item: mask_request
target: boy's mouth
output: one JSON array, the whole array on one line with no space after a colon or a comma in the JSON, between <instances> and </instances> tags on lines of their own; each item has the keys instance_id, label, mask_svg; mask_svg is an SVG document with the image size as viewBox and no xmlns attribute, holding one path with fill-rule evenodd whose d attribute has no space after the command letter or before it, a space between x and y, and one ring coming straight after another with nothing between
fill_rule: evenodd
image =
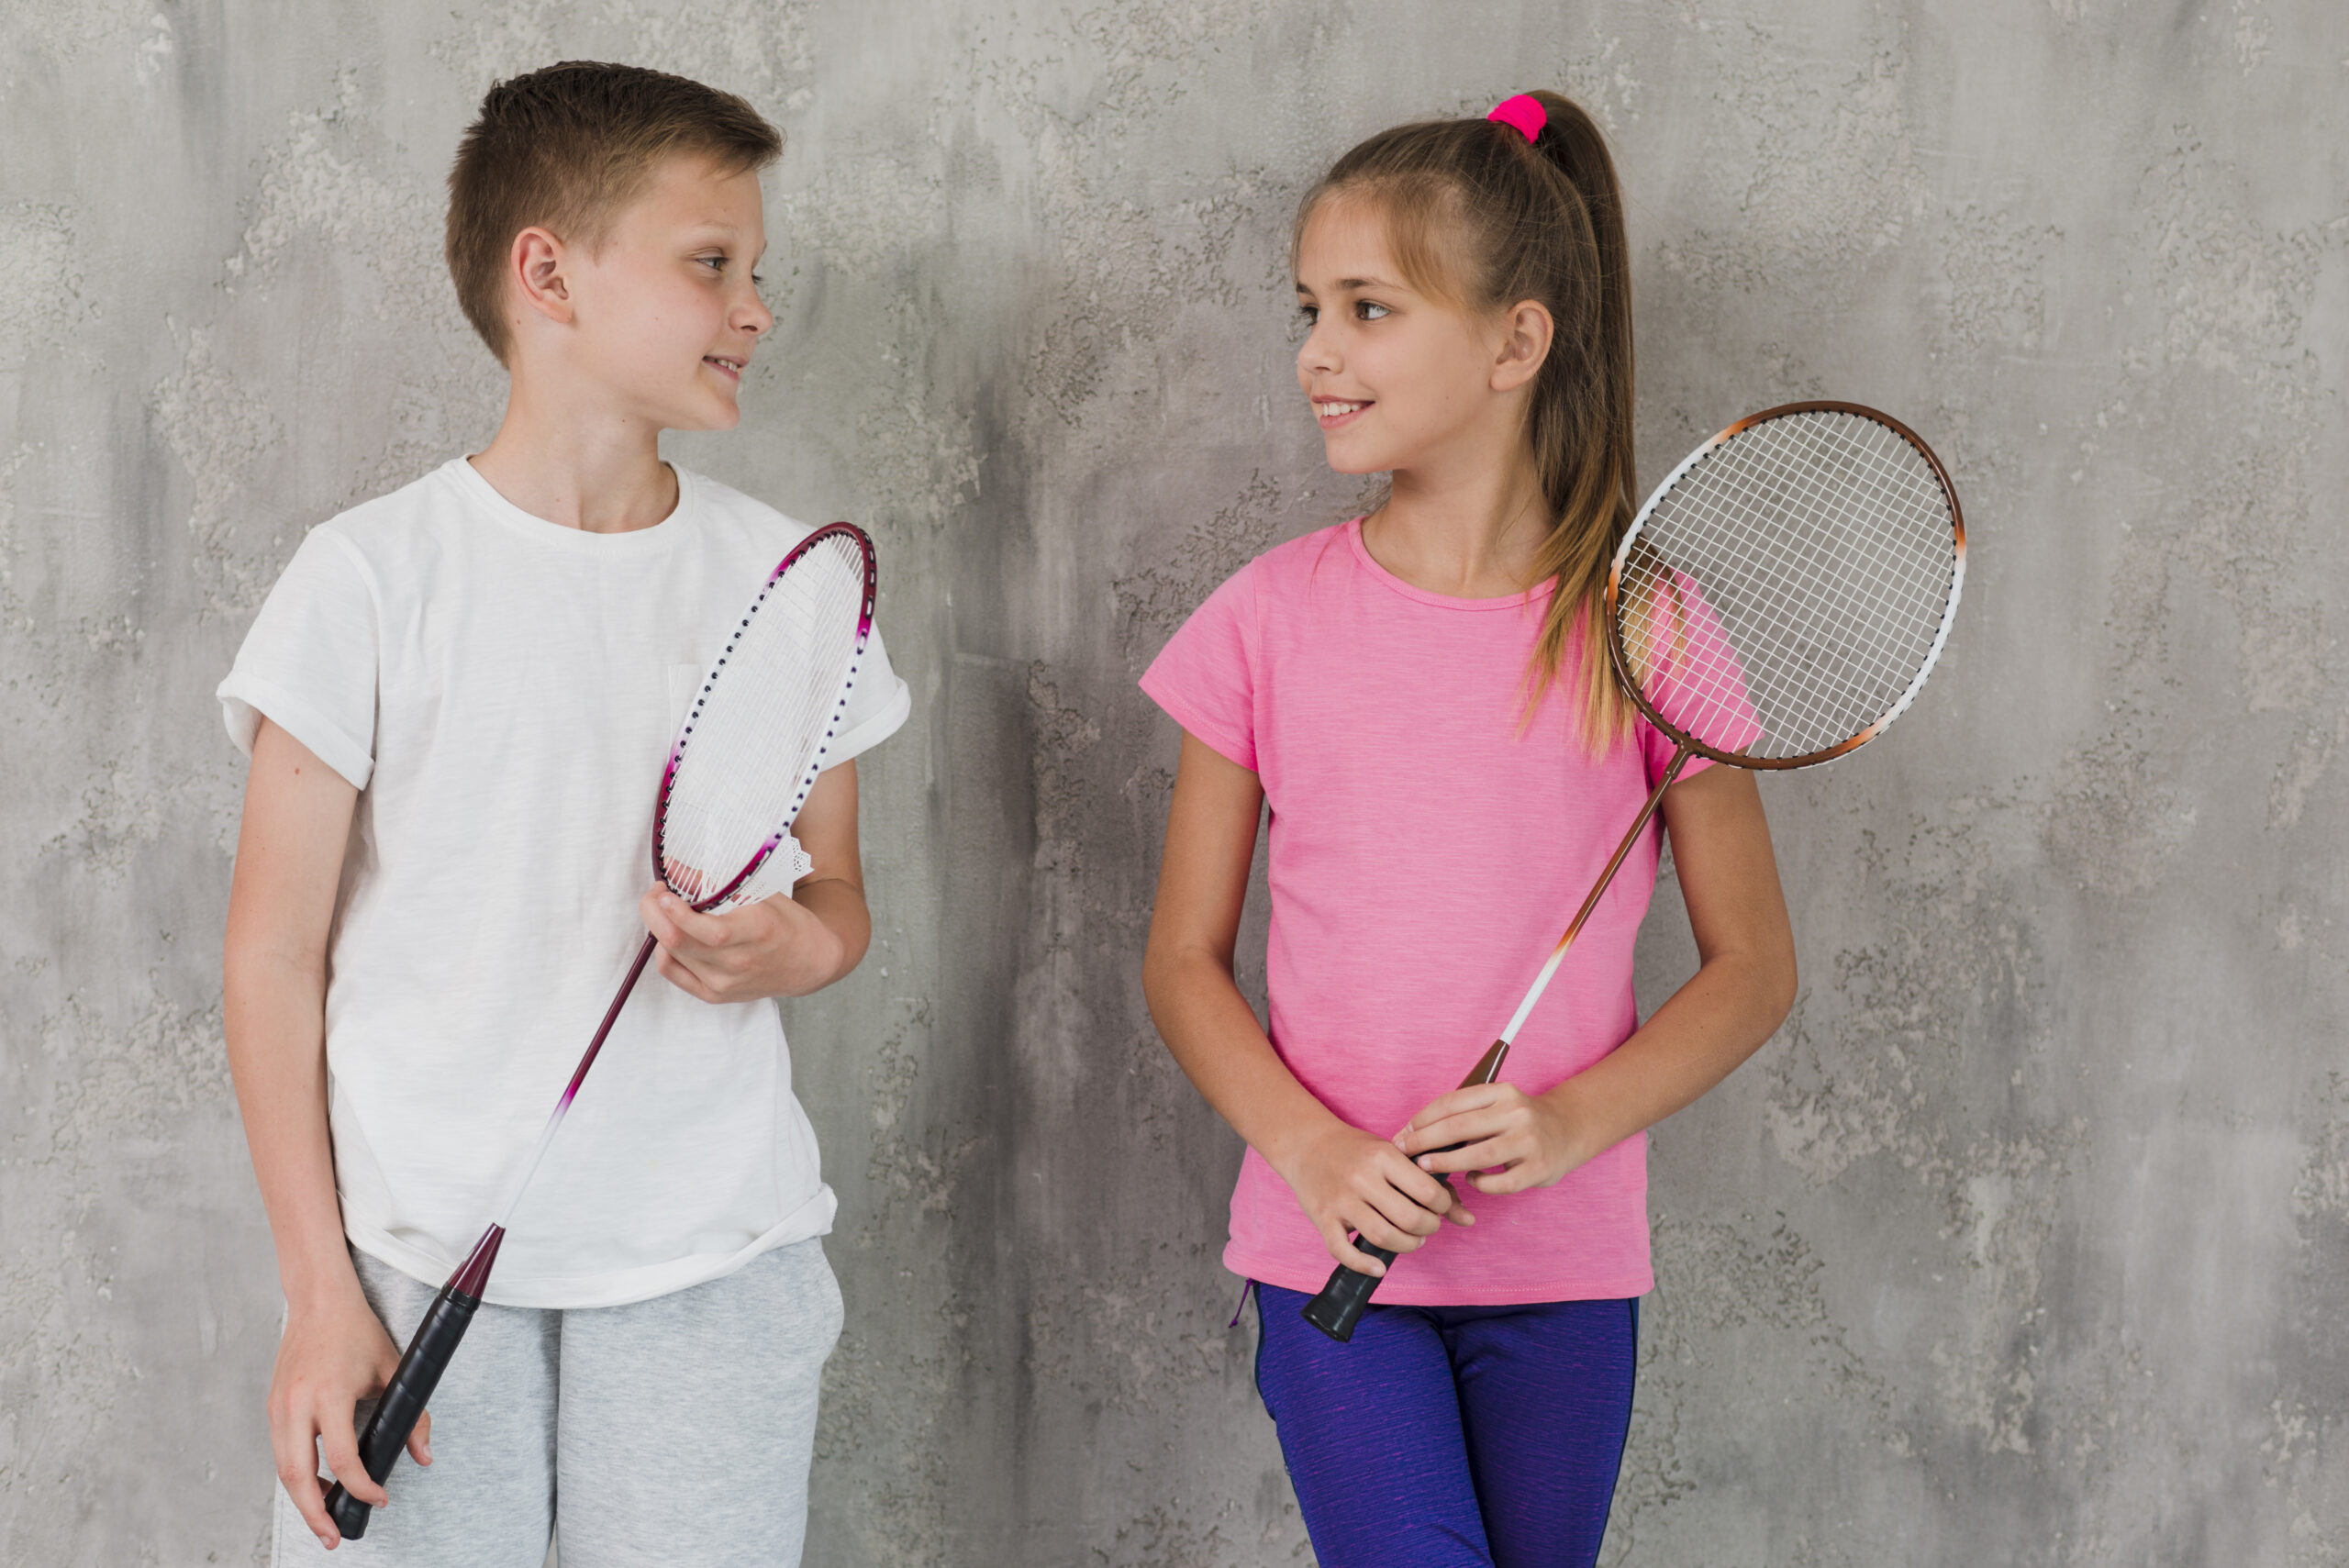
<instances>
[{"instance_id":1,"label":"boy's mouth","mask_svg":"<svg viewBox=\"0 0 2349 1568\"><path fill-rule=\"evenodd\" d=\"M1326 430L1337 428L1347 423L1372 406L1372 402L1367 400L1360 401L1318 398L1313 400L1319 424Z\"/></svg>"},{"instance_id":2,"label":"boy's mouth","mask_svg":"<svg viewBox=\"0 0 2349 1568\"><path fill-rule=\"evenodd\" d=\"M747 364L747 359L739 359L724 356L711 355L703 357L703 362L712 365L730 379L738 381Z\"/></svg>"}]
</instances>

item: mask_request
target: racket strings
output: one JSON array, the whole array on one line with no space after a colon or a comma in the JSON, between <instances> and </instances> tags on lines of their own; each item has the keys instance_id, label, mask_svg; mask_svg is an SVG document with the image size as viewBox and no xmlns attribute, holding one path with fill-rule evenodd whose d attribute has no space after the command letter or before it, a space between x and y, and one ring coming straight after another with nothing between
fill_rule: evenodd
<instances>
[{"instance_id":1,"label":"racket strings","mask_svg":"<svg viewBox=\"0 0 2349 1568\"><path fill-rule=\"evenodd\" d=\"M678 895L698 906L716 897L758 859L772 852L795 820L838 735L847 699L842 679L856 653L865 617L866 561L860 544L846 534L820 539L775 578L742 618L697 695L672 757L671 773L658 826L662 878Z\"/></svg>"},{"instance_id":2,"label":"racket strings","mask_svg":"<svg viewBox=\"0 0 2349 1568\"><path fill-rule=\"evenodd\" d=\"M1651 512L1618 579L1617 624L1626 654L1649 700L1669 722L1710 747L1770 761L1811 755L1838 746L1895 712L1923 671L1947 610L1955 568L1954 519L1947 495L1927 458L1896 430L1859 415L1814 409L1749 427L1691 466Z\"/></svg>"}]
</instances>

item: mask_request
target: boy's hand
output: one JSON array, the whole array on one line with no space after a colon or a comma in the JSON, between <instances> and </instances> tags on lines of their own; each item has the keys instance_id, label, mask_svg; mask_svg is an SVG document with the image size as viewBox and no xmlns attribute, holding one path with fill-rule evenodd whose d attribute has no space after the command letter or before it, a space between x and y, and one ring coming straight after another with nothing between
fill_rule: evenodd
<instances>
[{"instance_id":1,"label":"boy's hand","mask_svg":"<svg viewBox=\"0 0 2349 1568\"><path fill-rule=\"evenodd\" d=\"M358 1455L355 1408L359 1400L379 1395L397 1368L400 1353L372 1310L355 1291L328 1307L292 1309L279 1349L268 1405L273 1449L279 1478L307 1525L329 1551L340 1543L340 1532L324 1507L321 1480L317 1473L319 1438L333 1478L360 1501L380 1508L389 1501L383 1488L369 1476ZM429 1410L420 1416L406 1447L418 1465L430 1465Z\"/></svg>"},{"instance_id":2,"label":"boy's hand","mask_svg":"<svg viewBox=\"0 0 2349 1568\"><path fill-rule=\"evenodd\" d=\"M1447 1184L1415 1166L1392 1141L1339 1123L1309 1142L1284 1175L1321 1235L1332 1258L1347 1268L1375 1276L1384 1275L1386 1265L1361 1251L1347 1239L1349 1229L1389 1251L1403 1253L1415 1250L1448 1218L1464 1226L1474 1220Z\"/></svg>"},{"instance_id":3,"label":"boy's hand","mask_svg":"<svg viewBox=\"0 0 2349 1568\"><path fill-rule=\"evenodd\" d=\"M1583 1148L1573 1118L1556 1089L1547 1095L1530 1095L1507 1082L1453 1090L1430 1103L1395 1140L1424 1173L1468 1172L1468 1183L1480 1193L1507 1194L1553 1184L1598 1151Z\"/></svg>"},{"instance_id":4,"label":"boy's hand","mask_svg":"<svg viewBox=\"0 0 2349 1568\"><path fill-rule=\"evenodd\" d=\"M657 968L673 984L707 1002L722 1003L807 995L833 982L851 965L846 943L831 925L794 897L778 896L718 915L697 913L665 887L656 886L643 896L640 906L644 924L658 942Z\"/></svg>"}]
</instances>

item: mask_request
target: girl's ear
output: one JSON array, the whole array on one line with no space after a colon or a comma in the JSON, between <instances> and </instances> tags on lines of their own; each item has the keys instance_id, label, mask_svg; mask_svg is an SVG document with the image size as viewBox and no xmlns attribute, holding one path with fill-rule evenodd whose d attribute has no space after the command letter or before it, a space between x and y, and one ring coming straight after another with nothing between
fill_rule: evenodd
<instances>
[{"instance_id":1,"label":"girl's ear","mask_svg":"<svg viewBox=\"0 0 2349 1568\"><path fill-rule=\"evenodd\" d=\"M1504 328L1489 384L1496 393L1510 392L1531 382L1544 363L1554 339L1554 324L1549 310L1537 301L1525 300L1510 307L1503 318Z\"/></svg>"}]
</instances>

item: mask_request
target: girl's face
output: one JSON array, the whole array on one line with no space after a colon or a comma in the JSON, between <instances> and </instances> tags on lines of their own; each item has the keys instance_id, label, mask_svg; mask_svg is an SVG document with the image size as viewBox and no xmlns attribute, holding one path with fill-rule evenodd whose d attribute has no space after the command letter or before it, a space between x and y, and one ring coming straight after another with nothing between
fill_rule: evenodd
<instances>
[{"instance_id":1,"label":"girl's face","mask_svg":"<svg viewBox=\"0 0 2349 1568\"><path fill-rule=\"evenodd\" d=\"M1390 253L1382 216L1373 205L1338 195L1322 201L1308 221L1298 250L1297 299L1309 330L1297 358L1299 384L1312 406L1332 470L1353 473L1423 469L1455 447L1486 448L1498 432L1513 437L1522 413L1509 395L1526 378L1504 373L1512 329L1505 316L1487 321L1408 287ZM1505 430L1489 422L1507 419Z\"/></svg>"}]
</instances>

